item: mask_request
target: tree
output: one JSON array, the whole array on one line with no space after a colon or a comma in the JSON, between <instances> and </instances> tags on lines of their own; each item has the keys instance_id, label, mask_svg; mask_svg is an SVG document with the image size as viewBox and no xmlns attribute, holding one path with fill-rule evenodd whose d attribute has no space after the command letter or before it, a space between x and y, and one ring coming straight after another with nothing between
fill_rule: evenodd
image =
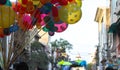
<instances>
[{"instance_id":1,"label":"tree","mask_svg":"<svg viewBox=\"0 0 120 70\"><path fill-rule=\"evenodd\" d=\"M87 70L91 70L93 65L94 64L90 63L87 65Z\"/></svg>"},{"instance_id":2,"label":"tree","mask_svg":"<svg viewBox=\"0 0 120 70\"><path fill-rule=\"evenodd\" d=\"M57 40L50 42L52 50L52 58L53 56L52 65L52 70L53 70L54 63L57 63L57 61L61 60L65 58L65 57L60 55L63 53L66 53L66 50L68 50L72 49L72 43L71 45L68 41L61 38L59 40L55 39ZM54 56L54 53L58 54L56 55L58 56Z\"/></svg>"},{"instance_id":3,"label":"tree","mask_svg":"<svg viewBox=\"0 0 120 70\"><path fill-rule=\"evenodd\" d=\"M71 45L68 41L61 38L58 40L56 39L55 41L51 42L50 43L52 47L52 49L54 52L56 48L59 49L63 49L63 52L67 52L65 51L68 50L72 49L72 43Z\"/></svg>"},{"instance_id":4,"label":"tree","mask_svg":"<svg viewBox=\"0 0 120 70\"><path fill-rule=\"evenodd\" d=\"M29 61L31 65L30 66L31 68L29 69L34 70L35 67L38 67L42 69L43 70L47 70L49 61L47 54L45 51L44 47L45 49L45 46L44 45L37 41L36 41L32 43L31 46L31 60Z\"/></svg>"}]
</instances>

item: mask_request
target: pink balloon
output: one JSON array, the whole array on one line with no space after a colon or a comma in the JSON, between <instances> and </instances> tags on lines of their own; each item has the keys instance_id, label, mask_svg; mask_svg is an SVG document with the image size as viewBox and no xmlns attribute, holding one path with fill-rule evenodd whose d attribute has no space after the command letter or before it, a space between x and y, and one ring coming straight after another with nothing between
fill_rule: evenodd
<instances>
[{"instance_id":1,"label":"pink balloon","mask_svg":"<svg viewBox=\"0 0 120 70\"><path fill-rule=\"evenodd\" d=\"M62 23L58 23L58 25L56 22L55 27L57 27L57 31L55 32L62 32L66 30L68 26L69 25L63 22Z\"/></svg>"},{"instance_id":2,"label":"pink balloon","mask_svg":"<svg viewBox=\"0 0 120 70\"><path fill-rule=\"evenodd\" d=\"M32 20L31 16L27 14L26 13L23 17L23 22L28 22L26 23L31 24Z\"/></svg>"},{"instance_id":3,"label":"pink balloon","mask_svg":"<svg viewBox=\"0 0 120 70\"><path fill-rule=\"evenodd\" d=\"M23 22L21 23L23 27L23 28L27 29L31 29L33 26L31 22L32 22L32 19L30 15L28 14L24 14L22 18L22 20L19 20Z\"/></svg>"},{"instance_id":4,"label":"pink balloon","mask_svg":"<svg viewBox=\"0 0 120 70\"><path fill-rule=\"evenodd\" d=\"M40 15L42 22L41 20L41 24L40 22L41 26L44 26L45 25L44 18L45 17L49 15L46 14L42 14Z\"/></svg>"}]
</instances>

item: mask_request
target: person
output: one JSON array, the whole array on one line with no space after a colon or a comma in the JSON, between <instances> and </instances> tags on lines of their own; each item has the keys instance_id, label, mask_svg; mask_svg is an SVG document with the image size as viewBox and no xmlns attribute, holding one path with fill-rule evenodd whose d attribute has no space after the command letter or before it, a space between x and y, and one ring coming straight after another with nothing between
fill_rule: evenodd
<instances>
[{"instance_id":1,"label":"person","mask_svg":"<svg viewBox=\"0 0 120 70\"><path fill-rule=\"evenodd\" d=\"M29 68L27 64L28 63L22 62L21 62L17 64L16 63L15 70L29 70Z\"/></svg>"},{"instance_id":2,"label":"person","mask_svg":"<svg viewBox=\"0 0 120 70\"><path fill-rule=\"evenodd\" d=\"M0 70L3 70L1 66L0 65Z\"/></svg>"},{"instance_id":3,"label":"person","mask_svg":"<svg viewBox=\"0 0 120 70\"><path fill-rule=\"evenodd\" d=\"M113 63L112 59L109 59L107 65L106 69L104 70L114 70L113 67Z\"/></svg>"},{"instance_id":4,"label":"person","mask_svg":"<svg viewBox=\"0 0 120 70\"><path fill-rule=\"evenodd\" d=\"M111 67L108 67L104 70L115 70Z\"/></svg>"}]
</instances>

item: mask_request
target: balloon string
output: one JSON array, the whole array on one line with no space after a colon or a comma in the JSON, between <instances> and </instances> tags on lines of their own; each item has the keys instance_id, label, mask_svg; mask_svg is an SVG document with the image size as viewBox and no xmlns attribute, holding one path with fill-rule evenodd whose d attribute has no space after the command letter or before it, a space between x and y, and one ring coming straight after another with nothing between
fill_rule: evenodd
<instances>
[{"instance_id":1,"label":"balloon string","mask_svg":"<svg viewBox=\"0 0 120 70\"><path fill-rule=\"evenodd\" d=\"M26 41L28 42L23 44L25 45L20 48L19 49L18 53L14 53L16 54L12 57L15 57L12 59L10 64L12 64L22 52L22 51L29 42L31 42L31 39L32 41L34 37L32 38L28 41ZM39 29L39 31L40 31L40 30ZM39 33L39 32L38 31L38 33ZM35 35L36 35L36 34L35 33ZM44 33L44 35L45 35L45 34ZM42 36L43 38L43 35Z\"/></svg>"},{"instance_id":2,"label":"balloon string","mask_svg":"<svg viewBox=\"0 0 120 70\"><path fill-rule=\"evenodd\" d=\"M4 49L2 45L2 40L0 40L0 49L2 52L2 58L1 62L3 60L4 63L4 50ZM4 64L2 65L2 69L4 66Z\"/></svg>"},{"instance_id":3,"label":"balloon string","mask_svg":"<svg viewBox=\"0 0 120 70\"><path fill-rule=\"evenodd\" d=\"M11 66L9 64L9 63L12 56L13 49L14 39L14 33L12 33L9 45L9 50L7 63L8 64L7 67Z\"/></svg>"}]
</instances>

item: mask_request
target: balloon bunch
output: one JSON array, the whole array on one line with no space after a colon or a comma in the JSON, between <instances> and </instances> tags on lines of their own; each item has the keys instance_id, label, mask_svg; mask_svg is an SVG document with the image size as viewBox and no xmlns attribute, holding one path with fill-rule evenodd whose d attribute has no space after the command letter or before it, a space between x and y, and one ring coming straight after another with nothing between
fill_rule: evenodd
<instances>
[{"instance_id":1,"label":"balloon bunch","mask_svg":"<svg viewBox=\"0 0 120 70\"><path fill-rule=\"evenodd\" d=\"M0 37L3 37L3 35L9 35L10 33L18 30L18 28L23 29L25 31L33 28L34 26L38 28L39 29L41 29L46 32L51 36L53 36L55 32L62 32L66 30L69 24L74 24L80 20L82 15L81 7L82 3L82 1L80 0L19 0L15 2L12 3L8 0L1 0L0 3L0 28L1 34L0 32ZM17 21L17 23L14 22Z\"/></svg>"}]
</instances>

